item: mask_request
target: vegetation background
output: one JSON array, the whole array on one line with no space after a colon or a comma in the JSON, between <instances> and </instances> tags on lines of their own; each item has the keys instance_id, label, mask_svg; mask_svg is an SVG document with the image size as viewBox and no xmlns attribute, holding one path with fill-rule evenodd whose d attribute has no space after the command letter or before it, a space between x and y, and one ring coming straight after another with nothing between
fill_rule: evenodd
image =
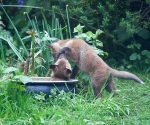
<instances>
[{"instance_id":1,"label":"vegetation background","mask_svg":"<svg viewBox=\"0 0 150 125\"><path fill-rule=\"evenodd\" d=\"M150 68L150 17L150 0L128 0L124 1L120 0L57 0L4 0L0 0L1 3L0 8L0 125L11 124L16 124L20 125L25 124L57 124L81 124L86 125L90 124L113 125L120 124L124 125L128 124L137 125L149 125L150 121L149 105L150 101L150 74L149 76ZM30 55L34 56L30 65L29 71L28 75L47 76L49 72L49 64L53 63L53 59L48 48L45 45L52 42L57 38L62 39L72 38L73 37L78 37L82 38L91 45L102 58L112 67L122 70L129 70L136 74L147 84L143 86L132 82L115 79L115 80L120 91L120 96L116 98L112 98L112 95L105 93L106 97L103 99L96 99L94 96L90 85L76 95L72 95L71 93L65 94L63 92L58 96L53 93L48 100L44 100L44 95L35 95L34 98L28 95L25 95L23 87L19 86L11 86L12 80L25 79L22 70L24 70L24 63ZM90 77L80 72L77 77L83 85L89 83L89 78ZM71 94L73 98L69 98Z\"/></svg>"},{"instance_id":2,"label":"vegetation background","mask_svg":"<svg viewBox=\"0 0 150 125\"><path fill-rule=\"evenodd\" d=\"M100 48L107 52L108 52L109 56L102 57L106 60L113 66L120 66L123 68L134 69L139 68L145 72L149 71L150 52L149 50L150 46L149 35L149 12L150 0L142 0L134 1L130 0L126 1L115 0L107 0L109 1L102 0L101 2L98 0L75 0L77 1L71 0L52 0L48 1L44 0L31 0L33 1L25 0L6 0L1 2L5 5L20 5L35 6L33 7L19 7L9 6L5 7L6 10L11 19L18 30L21 37L26 36L26 31L31 28L28 20L23 13L26 12L28 13L31 19L37 18L38 27L42 27L42 22L40 21L44 19L41 13L41 9L37 9L36 7L41 7L49 24L51 23L52 8L54 8L56 18L58 18L63 28L67 25L66 6L68 4L67 10L69 14L70 25L72 37L74 37L73 30L79 23L85 26L84 31L91 31L95 32L98 28L105 32L101 35L100 34L99 38L103 43L103 48ZM0 11L0 14L5 27L3 27L15 40L18 39L16 34L9 20L5 15L3 11ZM16 40L14 43L18 48L22 46ZM65 39L71 37L65 34L63 29L63 35ZM25 45L30 45L27 41ZM7 56L10 57L7 51ZM9 49L4 43L5 47Z\"/></svg>"}]
</instances>

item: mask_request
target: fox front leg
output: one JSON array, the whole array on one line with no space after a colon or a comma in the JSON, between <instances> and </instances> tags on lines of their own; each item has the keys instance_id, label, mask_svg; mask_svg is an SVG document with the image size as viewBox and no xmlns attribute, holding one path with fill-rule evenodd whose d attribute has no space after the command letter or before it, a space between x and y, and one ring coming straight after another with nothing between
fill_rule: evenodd
<instances>
[{"instance_id":1,"label":"fox front leg","mask_svg":"<svg viewBox=\"0 0 150 125\"><path fill-rule=\"evenodd\" d=\"M74 79L76 76L79 70L78 66L75 65L70 76L71 79Z\"/></svg>"},{"instance_id":2,"label":"fox front leg","mask_svg":"<svg viewBox=\"0 0 150 125\"><path fill-rule=\"evenodd\" d=\"M68 47L65 47L61 49L58 53L56 57L57 57L57 60L59 58L61 54L64 54L74 62L76 62L78 58L74 51L72 50ZM75 78L79 70L79 69L77 65L75 65L71 74L70 78L73 79Z\"/></svg>"}]
</instances>

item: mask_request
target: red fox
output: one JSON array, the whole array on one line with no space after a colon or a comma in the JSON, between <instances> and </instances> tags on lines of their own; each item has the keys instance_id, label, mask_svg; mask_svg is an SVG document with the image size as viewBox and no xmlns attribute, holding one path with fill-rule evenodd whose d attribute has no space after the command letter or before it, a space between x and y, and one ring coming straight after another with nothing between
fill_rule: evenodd
<instances>
[{"instance_id":1,"label":"red fox","mask_svg":"<svg viewBox=\"0 0 150 125\"><path fill-rule=\"evenodd\" d=\"M66 58L65 54L61 54L58 59L55 63L56 64L51 64L50 67L50 69L52 69L51 79L49 80L54 81L59 81L70 80L70 75L72 71L71 66L67 59Z\"/></svg>"},{"instance_id":2,"label":"red fox","mask_svg":"<svg viewBox=\"0 0 150 125\"><path fill-rule=\"evenodd\" d=\"M58 57L63 53L74 62L77 67L84 72L91 75L91 81L95 95L101 98L102 96L103 98L102 89L103 86L106 82L106 86L105 89L109 92L115 91L114 92L114 96L117 95L118 95L113 77L117 77L119 78L133 80L139 83L144 84L144 82L138 78L138 77L131 73L124 71L118 71L110 67L99 57L91 47L90 45L89 45L84 41L80 39L72 38L73 39L60 40L51 44L48 44L48 45L52 50L52 54L54 58L54 60L57 60L57 56Z\"/></svg>"}]
</instances>

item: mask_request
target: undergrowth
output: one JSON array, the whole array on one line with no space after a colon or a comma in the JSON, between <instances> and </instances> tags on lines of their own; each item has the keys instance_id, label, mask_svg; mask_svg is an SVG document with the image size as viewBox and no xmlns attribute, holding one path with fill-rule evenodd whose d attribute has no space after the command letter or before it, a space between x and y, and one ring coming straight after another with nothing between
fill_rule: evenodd
<instances>
[{"instance_id":1,"label":"undergrowth","mask_svg":"<svg viewBox=\"0 0 150 125\"><path fill-rule=\"evenodd\" d=\"M3 125L44 125L76 125L80 124L83 125L128 125L126 124L135 125L149 125L150 121L150 111L149 113L150 105L150 74L139 74L140 78L147 84L142 85L129 81L115 79L120 96L116 97L112 97L112 95L105 92L105 98L100 99L96 99L92 92L91 87L88 92L83 94L82 91L78 94L66 93L62 92L58 95L55 95L55 92L52 92L48 99L42 99L36 97L41 95L31 96L26 93L22 90L15 89L9 85L13 84L12 83L7 86L0 87L1 91L0 92L0 124Z\"/></svg>"}]
</instances>

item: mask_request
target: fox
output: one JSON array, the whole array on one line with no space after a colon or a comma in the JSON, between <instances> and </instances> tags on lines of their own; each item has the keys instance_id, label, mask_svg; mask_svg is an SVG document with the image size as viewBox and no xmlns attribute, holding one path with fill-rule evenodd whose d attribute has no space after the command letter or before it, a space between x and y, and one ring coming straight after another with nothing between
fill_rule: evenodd
<instances>
[{"instance_id":1,"label":"fox","mask_svg":"<svg viewBox=\"0 0 150 125\"><path fill-rule=\"evenodd\" d=\"M68 60L67 59L65 54L61 54L58 59L55 63L50 65L50 69L52 70L50 81L66 81L70 80L70 74L72 73L72 69L70 64Z\"/></svg>"},{"instance_id":2,"label":"fox","mask_svg":"<svg viewBox=\"0 0 150 125\"><path fill-rule=\"evenodd\" d=\"M122 79L133 80L138 83L144 84L144 82L139 78L135 75L129 72L123 71L119 71L112 68L105 63L96 53L89 44L87 44L84 40L76 38L70 38L72 39L61 40L57 40L59 41L46 45L49 46L51 49L52 55L54 58L54 60L57 60L61 54L65 54L67 57L68 58L75 63L75 67L78 69L75 69L75 73L71 73L75 75L76 75L79 70L80 70L88 74L90 74L91 82L93 89L94 93L98 98L102 98L104 97L103 92L103 86L106 85L105 88L109 93L113 92L113 96L115 96L119 95L114 81L114 77L120 78Z\"/></svg>"}]
</instances>

